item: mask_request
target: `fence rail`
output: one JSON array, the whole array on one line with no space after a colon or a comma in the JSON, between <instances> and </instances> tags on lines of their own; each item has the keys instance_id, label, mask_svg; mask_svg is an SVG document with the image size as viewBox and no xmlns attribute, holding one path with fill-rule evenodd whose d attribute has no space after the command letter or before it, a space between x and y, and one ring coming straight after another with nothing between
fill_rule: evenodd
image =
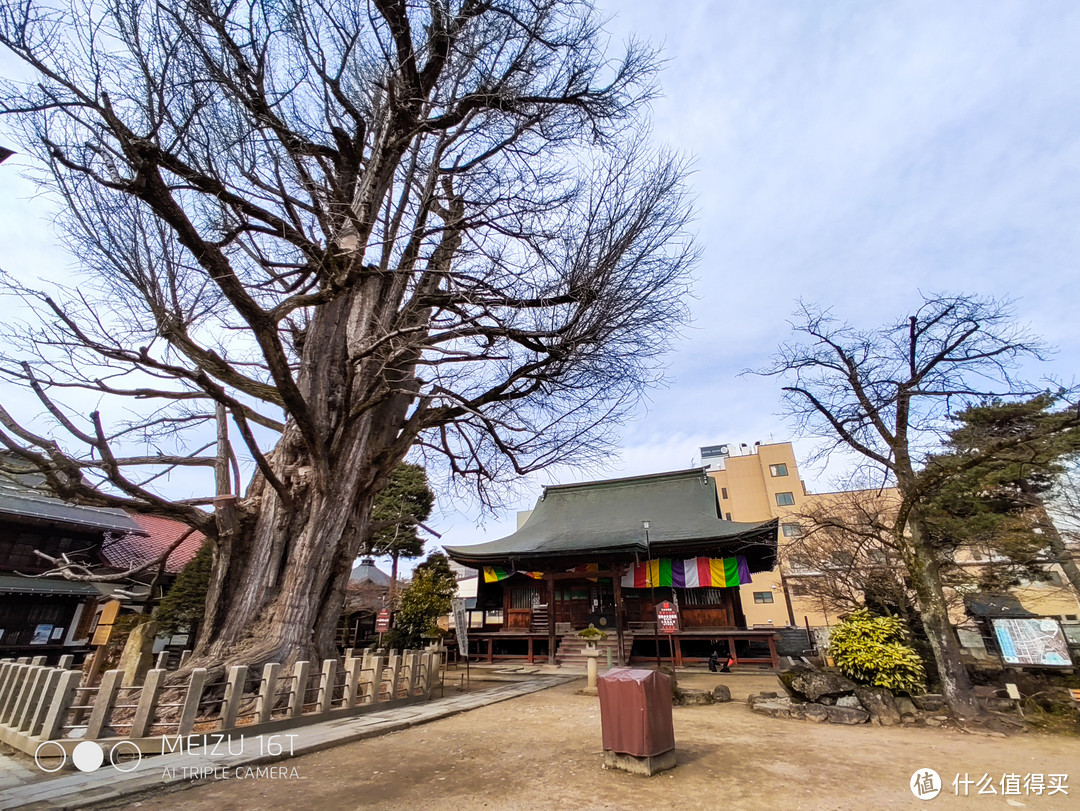
<instances>
[{"instance_id":1,"label":"fence rail","mask_svg":"<svg viewBox=\"0 0 1080 811\"><path fill-rule=\"evenodd\" d=\"M387 655L366 650L361 657L325 660L319 668L304 660L287 670L277 663L266 664L258 674L244 665L231 667L223 680L209 682L206 668L192 668L186 684L165 686L166 660L159 658L154 669L148 671L140 684L123 686L124 670L107 670L96 686L82 684L83 672L71 669L71 656L64 657L58 666L46 666L44 657L0 661L0 740L32 755L44 741L58 741L63 745L89 739L114 745L122 741L145 741L156 736L230 732L234 729L255 732L259 726L322 720L322 716L361 712L378 705L428 699L445 660L445 649L434 647L423 650L390 651Z\"/></svg>"}]
</instances>

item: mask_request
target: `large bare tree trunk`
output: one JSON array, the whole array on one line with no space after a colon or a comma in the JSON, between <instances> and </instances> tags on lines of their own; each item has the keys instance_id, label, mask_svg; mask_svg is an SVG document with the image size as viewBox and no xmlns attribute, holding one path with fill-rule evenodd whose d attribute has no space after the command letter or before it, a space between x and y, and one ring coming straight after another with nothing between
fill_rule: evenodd
<instances>
[{"instance_id":1,"label":"large bare tree trunk","mask_svg":"<svg viewBox=\"0 0 1080 811\"><path fill-rule=\"evenodd\" d=\"M963 660L958 637L950 621L948 606L942 589L936 556L927 543L928 538L921 520L913 511L908 522L910 537L897 537L897 545L902 551L918 600L918 610L938 667L944 697L952 711L962 718L972 719L984 714Z\"/></svg>"},{"instance_id":2,"label":"large bare tree trunk","mask_svg":"<svg viewBox=\"0 0 1080 811\"><path fill-rule=\"evenodd\" d=\"M363 372L377 361L361 362L358 374L347 375L350 335L372 333L382 313L369 302L379 302L379 281L373 281L355 294L321 310L309 326L298 383L316 418L318 431L325 437L326 466L334 474L321 477L296 426L289 424L269 460L291 503L286 503L264 475L258 474L237 510L243 516L233 531L222 532L207 597L205 621L191 664L245 664L255 666L268 662L318 661L334 654L334 639L352 563L359 552L381 480L400 452L390 451L412 398L408 391L387 393L380 402L358 418L348 413L357 392L364 392ZM401 376L407 379L409 370L401 369Z\"/></svg>"}]
</instances>

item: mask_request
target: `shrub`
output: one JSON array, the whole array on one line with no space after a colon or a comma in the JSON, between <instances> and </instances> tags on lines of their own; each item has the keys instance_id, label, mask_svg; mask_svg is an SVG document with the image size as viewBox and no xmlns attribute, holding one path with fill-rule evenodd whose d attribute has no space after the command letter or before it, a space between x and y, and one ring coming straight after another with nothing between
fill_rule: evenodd
<instances>
[{"instance_id":1,"label":"shrub","mask_svg":"<svg viewBox=\"0 0 1080 811\"><path fill-rule=\"evenodd\" d=\"M925 671L920 657L906 641L906 630L901 619L895 616L879 617L864 609L852 613L830 631L829 653L843 674L854 682L910 693L922 692L925 681Z\"/></svg>"}]
</instances>

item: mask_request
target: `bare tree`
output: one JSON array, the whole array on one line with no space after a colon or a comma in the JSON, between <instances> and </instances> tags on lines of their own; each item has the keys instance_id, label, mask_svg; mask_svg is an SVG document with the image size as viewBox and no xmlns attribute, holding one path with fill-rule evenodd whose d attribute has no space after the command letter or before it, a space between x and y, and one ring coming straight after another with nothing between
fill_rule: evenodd
<instances>
[{"instance_id":1,"label":"bare tree","mask_svg":"<svg viewBox=\"0 0 1080 811\"><path fill-rule=\"evenodd\" d=\"M5 334L2 372L41 400L55 433L32 429L0 409L0 441L62 498L176 517L208 535L215 554L204 622L193 664L282 660L329 655L350 569L381 486L411 448L444 458L450 471L485 493L502 477L601 453L614 428L662 372L659 361L685 317L684 296L696 250L685 228L690 214L680 159L648 149L646 112L658 63L653 51L633 41L614 59L590 4L557 0L371 0L188 0L172 4L86 0L59 11L24 1L0 9L0 42L34 74L28 83L3 82L0 106L23 148L45 162L39 178L63 203L61 223L86 275L52 295L20 289L41 317L37 324ZM164 475L189 468L207 471L209 493L184 503L165 498L157 488ZM216 406L227 410L232 476L223 473L211 431ZM79 413L80 391L101 401L88 418ZM237 474L246 458L256 471L244 490Z\"/></svg>"},{"instance_id":2,"label":"bare tree","mask_svg":"<svg viewBox=\"0 0 1080 811\"><path fill-rule=\"evenodd\" d=\"M941 563L926 525L924 505L939 483L1016 445L1016 438L995 438L944 465L926 464L943 439L951 412L990 398L1033 396L1039 390L1014 378L1013 372L1024 358L1042 358L1044 350L1040 342L1015 323L1009 303L976 296L924 296L922 305L912 316L874 331L863 331L837 321L829 312L803 305L792 328L802 338L782 347L764 374L783 376L786 405L805 434L832 437L832 448L853 449L895 486L898 498L894 520L888 528L891 543L909 579L949 705L960 717L975 717L982 713L961 657L959 641L950 620L941 574Z\"/></svg>"}]
</instances>

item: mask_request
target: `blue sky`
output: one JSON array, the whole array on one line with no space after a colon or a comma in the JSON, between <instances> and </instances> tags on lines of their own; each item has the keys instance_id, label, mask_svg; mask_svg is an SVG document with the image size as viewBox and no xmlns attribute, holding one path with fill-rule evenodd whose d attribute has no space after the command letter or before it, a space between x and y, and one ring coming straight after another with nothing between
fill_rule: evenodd
<instances>
[{"instance_id":1,"label":"blue sky","mask_svg":"<svg viewBox=\"0 0 1080 811\"><path fill-rule=\"evenodd\" d=\"M632 33L663 45L669 63L661 78L664 96L653 105L655 138L694 157L698 236L704 249L693 301L694 324L670 359L669 387L652 392L640 415L624 430L623 453L604 471L559 471L552 476L563 481L675 469L689 465L702 444L786 440L792 429L779 418L779 383L736 375L744 368L761 366L790 331L786 320L798 297L831 305L840 316L870 327L906 314L920 289L1013 296L1020 316L1060 351L1039 373L1072 380L1080 342L1075 316L1080 290L1080 5L1074 2L671 2L608 2L599 4L612 18L609 28L616 43ZM0 266L26 277L64 275L72 261L55 248L46 205L25 199L30 191L6 165L0 176ZM475 513L458 513L445 497L433 522L446 543L463 544L499 537L514 527L513 512L487 518L479 529ZM529 507L548 475L523 483L519 508ZM821 473L804 469L810 487L828 485Z\"/></svg>"}]
</instances>

